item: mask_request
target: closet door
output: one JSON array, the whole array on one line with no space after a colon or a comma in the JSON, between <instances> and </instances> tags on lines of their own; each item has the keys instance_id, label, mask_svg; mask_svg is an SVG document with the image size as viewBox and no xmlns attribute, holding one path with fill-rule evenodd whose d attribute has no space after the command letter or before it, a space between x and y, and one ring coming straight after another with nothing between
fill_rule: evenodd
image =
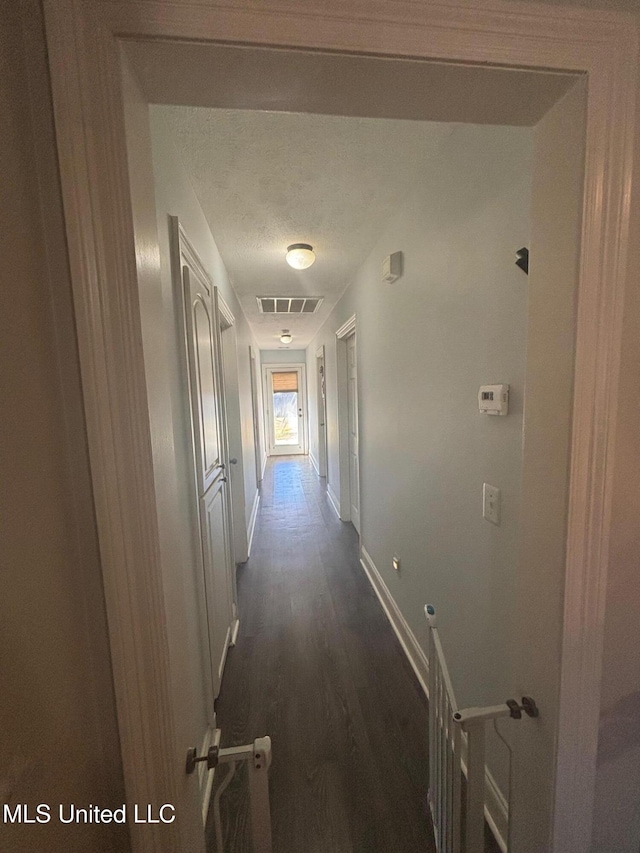
<instances>
[{"instance_id":1,"label":"closet door","mask_svg":"<svg viewBox=\"0 0 640 853\"><path fill-rule=\"evenodd\" d=\"M210 652L210 675L214 696L218 695L234 617L233 568L229 483L227 476L227 453L223 374L221 362L220 326L215 290L209 277L183 231L177 225L180 259L180 277L189 408L193 441L194 487L198 510L200 552L206 610L206 639Z\"/></svg>"},{"instance_id":2,"label":"closet door","mask_svg":"<svg viewBox=\"0 0 640 853\"><path fill-rule=\"evenodd\" d=\"M214 695L218 695L231 634L233 605L231 585L229 581L230 539L228 511L224 478L219 477L199 501L200 522L203 544L204 563L207 568L205 572L205 586L213 669Z\"/></svg>"},{"instance_id":3,"label":"closet door","mask_svg":"<svg viewBox=\"0 0 640 853\"><path fill-rule=\"evenodd\" d=\"M218 361L216 349L216 337L219 333L219 325L215 321L211 286L199 270L184 262L183 256L182 274L185 316L185 328L188 359L189 388L195 457L195 469L198 493L201 497L221 473L224 464L222 446L222 420L221 379L218 375Z\"/></svg>"}]
</instances>

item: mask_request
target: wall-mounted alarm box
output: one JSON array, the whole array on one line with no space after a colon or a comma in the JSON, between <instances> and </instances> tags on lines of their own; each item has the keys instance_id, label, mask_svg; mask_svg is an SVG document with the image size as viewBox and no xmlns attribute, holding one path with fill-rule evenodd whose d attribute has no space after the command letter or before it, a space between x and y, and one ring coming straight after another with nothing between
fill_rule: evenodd
<instances>
[{"instance_id":1,"label":"wall-mounted alarm box","mask_svg":"<svg viewBox=\"0 0 640 853\"><path fill-rule=\"evenodd\" d=\"M382 267L382 280L387 283L392 283L402 275L403 263L402 251L397 251L386 257L383 262Z\"/></svg>"},{"instance_id":2,"label":"wall-mounted alarm box","mask_svg":"<svg viewBox=\"0 0 640 853\"><path fill-rule=\"evenodd\" d=\"M479 410L481 414L504 416L508 415L509 391L509 384L499 384L497 385L491 385L481 386L478 395Z\"/></svg>"}]
</instances>

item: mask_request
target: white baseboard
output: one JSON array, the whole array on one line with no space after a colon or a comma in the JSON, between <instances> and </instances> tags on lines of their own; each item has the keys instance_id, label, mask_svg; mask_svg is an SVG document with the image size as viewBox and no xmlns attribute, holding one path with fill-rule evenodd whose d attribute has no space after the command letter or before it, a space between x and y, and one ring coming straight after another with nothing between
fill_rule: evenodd
<instances>
[{"instance_id":1,"label":"white baseboard","mask_svg":"<svg viewBox=\"0 0 640 853\"><path fill-rule=\"evenodd\" d=\"M380 574L366 548L362 545L360 562L414 671L425 694L428 699L429 669L428 658L422 649ZM507 853L508 804L495 779L488 769L485 769L485 817L503 853ZM466 776L466 737L463 736L462 753L462 765Z\"/></svg>"},{"instance_id":2,"label":"white baseboard","mask_svg":"<svg viewBox=\"0 0 640 853\"><path fill-rule=\"evenodd\" d=\"M250 556L252 544L257 518L260 500L260 492L256 490L247 532L248 544L248 556Z\"/></svg>"},{"instance_id":3,"label":"white baseboard","mask_svg":"<svg viewBox=\"0 0 640 853\"><path fill-rule=\"evenodd\" d=\"M420 645L397 605L364 545L361 549L361 563L370 582L411 665L424 692L428 697L428 660Z\"/></svg>"},{"instance_id":4,"label":"white baseboard","mask_svg":"<svg viewBox=\"0 0 640 853\"><path fill-rule=\"evenodd\" d=\"M339 501L337 497L333 491L330 484L327 484L327 495L331 504L335 511L339 519L341 518L340 514L339 505Z\"/></svg>"},{"instance_id":5,"label":"white baseboard","mask_svg":"<svg viewBox=\"0 0 640 853\"><path fill-rule=\"evenodd\" d=\"M320 475L319 468L319 464L315 457L311 451L309 451L309 458L314 469L319 478Z\"/></svg>"},{"instance_id":6,"label":"white baseboard","mask_svg":"<svg viewBox=\"0 0 640 853\"><path fill-rule=\"evenodd\" d=\"M232 624L231 636L230 638L229 645L232 649L236 644L239 631L240 622L239 618L235 618L234 622Z\"/></svg>"}]
</instances>

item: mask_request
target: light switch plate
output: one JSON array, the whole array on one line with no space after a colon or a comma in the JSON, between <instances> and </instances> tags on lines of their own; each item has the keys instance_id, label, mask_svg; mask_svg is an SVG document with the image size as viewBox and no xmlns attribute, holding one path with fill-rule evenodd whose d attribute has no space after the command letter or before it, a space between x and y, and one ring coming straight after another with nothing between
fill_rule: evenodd
<instances>
[{"instance_id":1,"label":"light switch plate","mask_svg":"<svg viewBox=\"0 0 640 853\"><path fill-rule=\"evenodd\" d=\"M483 518L496 525L500 525L501 503L501 493L500 489L484 482L483 487Z\"/></svg>"}]
</instances>

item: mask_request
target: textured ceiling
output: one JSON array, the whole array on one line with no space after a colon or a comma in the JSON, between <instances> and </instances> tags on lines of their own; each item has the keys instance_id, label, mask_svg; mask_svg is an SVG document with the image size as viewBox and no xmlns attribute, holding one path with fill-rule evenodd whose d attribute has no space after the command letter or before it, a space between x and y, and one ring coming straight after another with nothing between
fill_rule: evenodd
<instances>
[{"instance_id":1,"label":"textured ceiling","mask_svg":"<svg viewBox=\"0 0 640 853\"><path fill-rule=\"evenodd\" d=\"M381 231L416 184L423 163L436 156L453 129L449 124L387 119L373 119L276 112L181 107L153 106L164 118L200 202L241 303L261 348L276 348L281 328L289 328L294 338L291 348L306 347L372 248ZM324 296L322 307L315 315L269 317L258 312L256 295L293 295ZM311 242L318 258L309 270L293 271L284 261L286 247L293 242Z\"/></svg>"}]
</instances>

